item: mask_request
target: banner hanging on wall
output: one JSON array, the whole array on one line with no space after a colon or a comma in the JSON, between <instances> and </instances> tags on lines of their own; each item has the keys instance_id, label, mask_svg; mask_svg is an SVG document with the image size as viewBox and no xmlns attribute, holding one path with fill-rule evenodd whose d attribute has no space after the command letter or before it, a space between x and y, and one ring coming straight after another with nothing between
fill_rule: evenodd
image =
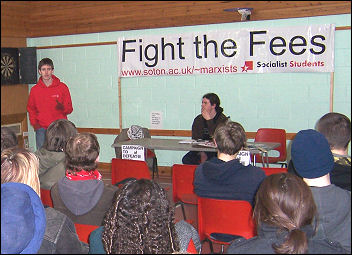
<instances>
[{"instance_id":1,"label":"banner hanging on wall","mask_svg":"<svg viewBox=\"0 0 352 255\"><path fill-rule=\"evenodd\" d=\"M179 75L222 74L235 74L295 72L334 72L334 39L335 25L331 24L325 25L318 25L287 27L251 28L228 30L193 32L168 35L147 35L128 38L122 37L118 39L118 56L119 60L118 71L120 77L148 76Z\"/></svg>"}]
</instances>

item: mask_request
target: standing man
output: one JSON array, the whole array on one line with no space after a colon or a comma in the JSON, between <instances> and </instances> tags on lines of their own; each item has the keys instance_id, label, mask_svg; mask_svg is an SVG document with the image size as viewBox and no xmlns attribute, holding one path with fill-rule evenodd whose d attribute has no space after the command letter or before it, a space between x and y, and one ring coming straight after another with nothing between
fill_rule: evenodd
<instances>
[{"instance_id":1,"label":"standing man","mask_svg":"<svg viewBox=\"0 0 352 255\"><path fill-rule=\"evenodd\" d=\"M38 65L38 71L41 76L39 79L37 84L31 89L28 101L27 108L29 115L30 122L36 133L36 144L37 150L41 148L44 142L45 134L47 127L54 121L58 119L67 119L67 115L73 111L70 93L67 85L60 81L60 79L53 75L54 69L53 61L48 58L43 58Z\"/></svg>"}]
</instances>

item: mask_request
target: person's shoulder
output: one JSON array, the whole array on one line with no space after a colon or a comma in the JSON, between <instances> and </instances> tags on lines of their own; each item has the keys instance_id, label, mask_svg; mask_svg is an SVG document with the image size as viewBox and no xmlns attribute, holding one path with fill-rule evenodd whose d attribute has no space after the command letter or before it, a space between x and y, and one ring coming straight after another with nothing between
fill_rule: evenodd
<instances>
[{"instance_id":1,"label":"person's shoulder","mask_svg":"<svg viewBox=\"0 0 352 255\"><path fill-rule=\"evenodd\" d=\"M230 246L228 248L227 253L230 254L235 254L251 253L249 249L247 248L250 248L254 246L258 239L258 238L256 235L255 237L248 239L243 238L243 237L235 239L235 240L231 242Z\"/></svg>"},{"instance_id":2,"label":"person's shoulder","mask_svg":"<svg viewBox=\"0 0 352 255\"><path fill-rule=\"evenodd\" d=\"M51 207L46 207L45 210L47 223L49 220L62 221L67 221L71 220L67 217L67 215Z\"/></svg>"},{"instance_id":3,"label":"person's shoulder","mask_svg":"<svg viewBox=\"0 0 352 255\"><path fill-rule=\"evenodd\" d=\"M254 166L250 164L247 167L248 170L251 171L257 175L262 177L265 178L266 176L264 170L262 168Z\"/></svg>"},{"instance_id":4,"label":"person's shoulder","mask_svg":"<svg viewBox=\"0 0 352 255\"><path fill-rule=\"evenodd\" d=\"M194 119L194 121L198 121L202 119L203 119L203 118L202 114L197 115Z\"/></svg>"},{"instance_id":5,"label":"person's shoulder","mask_svg":"<svg viewBox=\"0 0 352 255\"><path fill-rule=\"evenodd\" d=\"M322 253L329 254L347 254L348 252L347 250L343 248L343 247L340 243L326 238L327 239L313 239L309 241L309 253L315 253L324 254Z\"/></svg>"},{"instance_id":6,"label":"person's shoulder","mask_svg":"<svg viewBox=\"0 0 352 255\"><path fill-rule=\"evenodd\" d=\"M104 183L104 189L108 191L116 192L119 188L117 186L110 184L108 184Z\"/></svg>"},{"instance_id":7,"label":"person's shoulder","mask_svg":"<svg viewBox=\"0 0 352 255\"><path fill-rule=\"evenodd\" d=\"M336 184L331 184L327 186L327 190L330 192L333 191L338 197L347 199L351 199L351 192L340 187L335 185Z\"/></svg>"}]
</instances>

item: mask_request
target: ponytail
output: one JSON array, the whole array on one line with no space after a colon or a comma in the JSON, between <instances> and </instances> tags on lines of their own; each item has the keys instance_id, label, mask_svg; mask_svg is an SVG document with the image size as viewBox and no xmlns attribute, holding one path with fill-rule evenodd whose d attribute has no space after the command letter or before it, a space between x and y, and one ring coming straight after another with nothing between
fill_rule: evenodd
<instances>
[{"instance_id":1,"label":"ponytail","mask_svg":"<svg viewBox=\"0 0 352 255\"><path fill-rule=\"evenodd\" d=\"M288 232L287 239L282 244L278 245L272 244L272 247L277 254L303 254L307 253L308 249L308 242L306 234L302 230L298 229L294 229Z\"/></svg>"}]
</instances>

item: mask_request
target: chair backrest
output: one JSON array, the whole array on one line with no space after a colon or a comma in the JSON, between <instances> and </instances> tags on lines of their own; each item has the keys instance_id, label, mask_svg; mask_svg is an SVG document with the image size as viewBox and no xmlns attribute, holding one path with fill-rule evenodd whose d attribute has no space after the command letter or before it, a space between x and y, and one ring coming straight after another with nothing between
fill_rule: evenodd
<instances>
[{"instance_id":1,"label":"chair backrest","mask_svg":"<svg viewBox=\"0 0 352 255\"><path fill-rule=\"evenodd\" d=\"M265 128L261 128L257 130L255 138L255 142L275 142L280 143L280 146L272 150L278 151L279 152L279 156L277 157L268 156L269 161L269 163L275 163L279 161L286 161L287 154L286 143L286 133L285 129ZM262 159L260 155L255 155L256 159L256 162L261 163L262 163Z\"/></svg>"},{"instance_id":2,"label":"chair backrest","mask_svg":"<svg viewBox=\"0 0 352 255\"><path fill-rule=\"evenodd\" d=\"M270 168L262 167L263 171L265 172L266 176L268 176L272 174L281 173L285 173L289 170L286 168L281 167L279 168Z\"/></svg>"},{"instance_id":3,"label":"chair backrest","mask_svg":"<svg viewBox=\"0 0 352 255\"><path fill-rule=\"evenodd\" d=\"M94 225L82 224L74 223L79 240L88 244L89 242L89 236L91 232L95 230L95 229L99 227L99 226Z\"/></svg>"},{"instance_id":4,"label":"chair backrest","mask_svg":"<svg viewBox=\"0 0 352 255\"><path fill-rule=\"evenodd\" d=\"M112 160L111 169L111 180L113 185L127 178L146 179L151 179L150 171L149 170L148 166L145 161L130 160L113 158Z\"/></svg>"},{"instance_id":5,"label":"chair backrest","mask_svg":"<svg viewBox=\"0 0 352 255\"><path fill-rule=\"evenodd\" d=\"M41 200L43 204L43 205L47 205L48 206L53 207L53 202L51 197L51 193L50 190L42 189L41 187L40 192Z\"/></svg>"},{"instance_id":6,"label":"chair backrest","mask_svg":"<svg viewBox=\"0 0 352 255\"><path fill-rule=\"evenodd\" d=\"M255 223L252 217L252 206L248 201L236 200L223 200L208 198L198 197L198 232L201 240L204 240L206 237L209 238L211 233L220 233L243 236L244 238L248 239L256 235L256 228Z\"/></svg>"},{"instance_id":7,"label":"chair backrest","mask_svg":"<svg viewBox=\"0 0 352 255\"><path fill-rule=\"evenodd\" d=\"M194 204L198 203L197 202L197 198L195 193L194 192L194 187L193 183L194 179L194 174L197 167L197 165L173 164L172 169L172 188L173 200L175 203L179 201L188 202L192 202L190 201L183 201L183 198L185 194L189 197L194 197Z\"/></svg>"}]
</instances>

